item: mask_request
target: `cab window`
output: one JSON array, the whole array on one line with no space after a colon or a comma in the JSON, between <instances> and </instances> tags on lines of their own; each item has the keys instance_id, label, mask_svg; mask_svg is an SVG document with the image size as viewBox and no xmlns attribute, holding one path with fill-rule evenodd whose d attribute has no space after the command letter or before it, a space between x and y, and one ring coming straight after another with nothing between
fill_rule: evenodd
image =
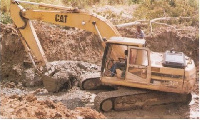
<instances>
[{"instance_id":1,"label":"cab window","mask_svg":"<svg viewBox=\"0 0 200 120\"><path fill-rule=\"evenodd\" d=\"M130 53L129 64L140 65L144 66L148 66L148 62L147 55L148 57L147 53L147 50L139 49L132 48L131 50L130 48Z\"/></svg>"}]
</instances>

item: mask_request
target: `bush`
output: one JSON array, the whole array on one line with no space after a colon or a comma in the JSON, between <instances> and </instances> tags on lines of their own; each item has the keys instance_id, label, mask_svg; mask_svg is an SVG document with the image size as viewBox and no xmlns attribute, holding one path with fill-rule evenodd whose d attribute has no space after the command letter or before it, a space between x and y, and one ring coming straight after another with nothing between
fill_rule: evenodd
<instances>
[{"instance_id":1,"label":"bush","mask_svg":"<svg viewBox=\"0 0 200 120\"><path fill-rule=\"evenodd\" d=\"M117 4L128 5L136 3L132 0L62 0L62 3L65 5L74 7L85 8L92 5L119 5Z\"/></svg>"},{"instance_id":2,"label":"bush","mask_svg":"<svg viewBox=\"0 0 200 120\"><path fill-rule=\"evenodd\" d=\"M6 24L13 22L12 21L10 17L10 14L8 13L1 13L3 12L0 13L1 17L0 22Z\"/></svg>"},{"instance_id":3,"label":"bush","mask_svg":"<svg viewBox=\"0 0 200 120\"><path fill-rule=\"evenodd\" d=\"M150 20L151 19L162 17L180 17L178 16L187 17L192 17L196 15L198 11L198 0L183 0L185 1L179 0L156 0L158 1L150 0L146 0L146 1L141 3L138 8L134 13L133 15L135 18L135 20L142 19Z\"/></svg>"}]
</instances>

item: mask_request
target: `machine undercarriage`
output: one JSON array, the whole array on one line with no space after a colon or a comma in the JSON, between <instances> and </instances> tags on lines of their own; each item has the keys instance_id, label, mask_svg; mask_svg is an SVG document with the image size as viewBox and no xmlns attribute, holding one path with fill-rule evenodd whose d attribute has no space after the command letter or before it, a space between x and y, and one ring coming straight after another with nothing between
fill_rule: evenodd
<instances>
[{"instance_id":1,"label":"machine undercarriage","mask_svg":"<svg viewBox=\"0 0 200 120\"><path fill-rule=\"evenodd\" d=\"M124 110L137 109L150 106L168 104L174 103L189 104L192 99L192 97L191 93L187 94L172 93L166 92L157 91L142 89L135 88L114 86L114 88L115 90L104 92L99 93L95 98L94 105L97 110L102 111L119 110ZM90 78L92 79L88 79L80 85L81 86L86 86L81 88L83 89L90 90L96 90L101 87L102 89L103 87L103 85L98 83L102 83L101 82L99 78ZM87 86L89 86L92 85L92 87L88 87L87 89ZM97 85L96 87L94 86Z\"/></svg>"}]
</instances>

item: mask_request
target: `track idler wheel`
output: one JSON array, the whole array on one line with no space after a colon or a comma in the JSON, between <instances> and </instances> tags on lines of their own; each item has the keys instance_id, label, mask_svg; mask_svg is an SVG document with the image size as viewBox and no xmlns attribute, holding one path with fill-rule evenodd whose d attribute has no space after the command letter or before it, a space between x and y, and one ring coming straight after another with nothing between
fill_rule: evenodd
<instances>
[{"instance_id":1,"label":"track idler wheel","mask_svg":"<svg viewBox=\"0 0 200 120\"><path fill-rule=\"evenodd\" d=\"M81 86L81 89L86 90L92 90L97 89L100 85L101 87L101 83L100 78L89 78L91 79L86 79L86 80L82 82L80 86Z\"/></svg>"},{"instance_id":2,"label":"track idler wheel","mask_svg":"<svg viewBox=\"0 0 200 120\"><path fill-rule=\"evenodd\" d=\"M190 93L186 95L186 102L185 100L184 104L189 104L192 100L192 94Z\"/></svg>"},{"instance_id":3,"label":"track idler wheel","mask_svg":"<svg viewBox=\"0 0 200 120\"><path fill-rule=\"evenodd\" d=\"M104 101L101 103L101 110L107 112L113 109L113 101L110 99L108 99Z\"/></svg>"}]
</instances>

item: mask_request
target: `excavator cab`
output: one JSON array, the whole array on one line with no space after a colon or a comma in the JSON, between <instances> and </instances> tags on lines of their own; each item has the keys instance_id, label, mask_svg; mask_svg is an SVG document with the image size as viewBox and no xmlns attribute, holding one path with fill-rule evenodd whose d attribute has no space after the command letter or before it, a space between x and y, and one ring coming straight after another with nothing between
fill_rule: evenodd
<instances>
[{"instance_id":1,"label":"excavator cab","mask_svg":"<svg viewBox=\"0 0 200 120\"><path fill-rule=\"evenodd\" d=\"M117 85L123 84L127 84L130 82L135 82L148 84L150 81L151 76L150 72L151 70L150 55L150 51L149 49L144 47L145 45L145 40L127 38L123 37L114 37L110 39L112 40L107 41L107 42L103 58L102 67L103 78L102 76L103 83L108 83L115 84L120 83ZM124 50L124 54L117 54L117 48L123 48ZM116 80L120 80L117 83Z\"/></svg>"}]
</instances>

